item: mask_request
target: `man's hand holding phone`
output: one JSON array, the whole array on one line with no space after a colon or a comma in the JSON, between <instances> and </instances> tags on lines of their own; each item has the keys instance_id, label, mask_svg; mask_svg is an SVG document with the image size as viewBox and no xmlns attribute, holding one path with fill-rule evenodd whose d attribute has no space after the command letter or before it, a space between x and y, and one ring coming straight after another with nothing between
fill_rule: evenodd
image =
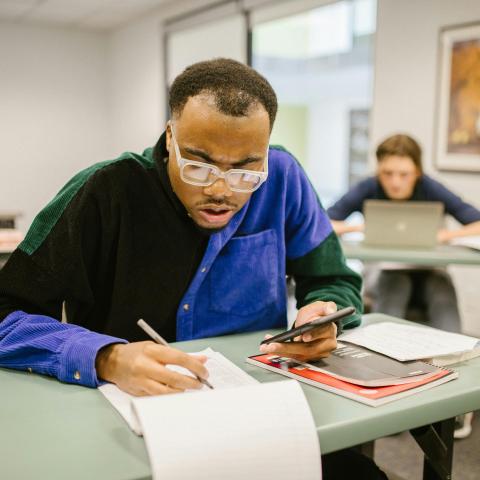
<instances>
[{"instance_id":1,"label":"man's hand holding phone","mask_svg":"<svg viewBox=\"0 0 480 480\"><path fill-rule=\"evenodd\" d=\"M336 339L337 327L334 321L355 313L355 309L349 307L338 312L336 304L332 302L317 301L304 307L299 310L293 329L277 336L273 337L269 335L266 336L260 347L260 351L264 353L269 353L296 359L303 361L314 360L327 357L336 348L337 344ZM321 325L315 326L316 323ZM332 317L326 317L332 315Z\"/></svg>"}]
</instances>

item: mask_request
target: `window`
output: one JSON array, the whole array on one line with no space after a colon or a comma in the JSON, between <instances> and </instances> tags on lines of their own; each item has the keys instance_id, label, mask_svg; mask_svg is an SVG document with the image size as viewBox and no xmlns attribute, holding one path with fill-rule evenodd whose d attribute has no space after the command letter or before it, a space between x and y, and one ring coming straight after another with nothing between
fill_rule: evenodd
<instances>
[{"instance_id":1,"label":"window","mask_svg":"<svg viewBox=\"0 0 480 480\"><path fill-rule=\"evenodd\" d=\"M329 205L345 191L351 183L367 175L369 110L372 102L373 78L373 47L376 19L376 0L343 0L282 18L255 23L252 29L252 66L262 73L272 84L278 95L279 111L270 142L283 145L293 153L303 165L325 206Z\"/></svg>"}]
</instances>

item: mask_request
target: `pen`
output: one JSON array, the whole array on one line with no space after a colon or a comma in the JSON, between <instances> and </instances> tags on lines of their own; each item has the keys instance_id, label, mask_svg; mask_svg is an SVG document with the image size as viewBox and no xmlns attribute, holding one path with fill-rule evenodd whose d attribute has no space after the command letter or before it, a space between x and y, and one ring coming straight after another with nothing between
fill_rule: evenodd
<instances>
[{"instance_id":1,"label":"pen","mask_svg":"<svg viewBox=\"0 0 480 480\"><path fill-rule=\"evenodd\" d=\"M275 342L285 342L292 340L296 337L327 323L333 322L347 316L351 315L355 313L355 307L347 307L326 316L320 317L299 327L297 327L269 338L262 341L261 344L267 344Z\"/></svg>"},{"instance_id":2,"label":"pen","mask_svg":"<svg viewBox=\"0 0 480 480\"><path fill-rule=\"evenodd\" d=\"M137 325L155 342L164 346L168 346L168 342L145 321L142 319L137 320ZM206 380L195 374L197 380L209 388L214 390L214 387Z\"/></svg>"}]
</instances>

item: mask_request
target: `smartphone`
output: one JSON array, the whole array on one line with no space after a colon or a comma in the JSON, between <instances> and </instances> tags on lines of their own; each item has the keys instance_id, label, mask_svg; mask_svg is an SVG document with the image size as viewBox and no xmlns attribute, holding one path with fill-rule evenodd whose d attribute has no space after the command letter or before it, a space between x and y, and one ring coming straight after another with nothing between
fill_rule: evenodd
<instances>
[{"instance_id":1,"label":"smartphone","mask_svg":"<svg viewBox=\"0 0 480 480\"><path fill-rule=\"evenodd\" d=\"M351 315L355 313L355 307L346 307L329 315L320 317L310 322L274 336L268 339L263 340L260 345L276 342L285 342L292 340L296 337L314 329L320 326L340 319Z\"/></svg>"}]
</instances>

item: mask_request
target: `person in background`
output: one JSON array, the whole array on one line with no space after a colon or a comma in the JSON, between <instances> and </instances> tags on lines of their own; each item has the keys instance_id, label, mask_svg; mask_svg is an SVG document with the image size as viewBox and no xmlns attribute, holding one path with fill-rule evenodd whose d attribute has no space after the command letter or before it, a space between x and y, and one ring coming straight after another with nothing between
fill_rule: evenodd
<instances>
[{"instance_id":1,"label":"person in background","mask_svg":"<svg viewBox=\"0 0 480 480\"><path fill-rule=\"evenodd\" d=\"M357 231L363 231L364 225L350 224L345 221L352 212L362 212L364 201L370 199L400 201L434 201L443 203L445 213L450 215L462 225L457 229L440 229L437 237L439 243L446 243L457 237L480 234L480 211L462 199L439 182L424 174L422 164L422 152L418 143L410 135L398 134L389 137L379 144L376 151L377 165L376 175L366 179L354 186L327 211L337 235ZM444 268L383 268L375 270L367 269L365 285L365 295L372 299L372 311L379 312L402 318L408 318L410 307L420 307L424 315L424 319L429 326L453 332L460 332L461 324L456 295L452 280Z\"/></svg>"},{"instance_id":2,"label":"person in background","mask_svg":"<svg viewBox=\"0 0 480 480\"><path fill-rule=\"evenodd\" d=\"M287 327L286 274L294 276L299 310L295 324L300 325L335 311L338 307L355 306L358 314L338 324L328 324L302 336L302 341L262 345L261 351L305 360L324 357L336 348L336 335L345 325L358 326L361 312L361 278L347 267L337 237L307 178L296 159L284 149L268 146L277 108L277 98L268 81L250 67L229 59L217 59L191 65L173 81L169 98L171 116L155 147L146 149L142 154L126 153L115 160L99 163L76 175L35 219L26 237L0 272L0 366L54 376L62 381L93 387L106 380L135 395L168 394L203 386L196 379L165 368L167 364L179 364L204 379L209 375L204 365L206 358L189 355L174 348L147 341L135 321L143 317L169 342L260 330ZM386 479L385 475L371 461L351 451L324 457L324 479L347 478L346 467L362 479Z\"/></svg>"}]
</instances>

